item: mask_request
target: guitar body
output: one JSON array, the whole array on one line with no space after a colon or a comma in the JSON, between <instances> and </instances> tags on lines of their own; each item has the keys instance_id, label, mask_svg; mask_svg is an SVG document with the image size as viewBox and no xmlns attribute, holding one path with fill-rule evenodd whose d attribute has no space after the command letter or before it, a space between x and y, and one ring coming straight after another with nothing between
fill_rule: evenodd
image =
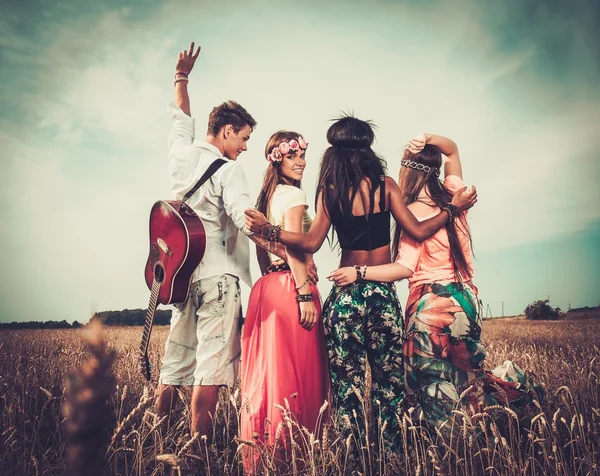
<instances>
[{"instance_id":1,"label":"guitar body","mask_svg":"<svg viewBox=\"0 0 600 476\"><path fill-rule=\"evenodd\" d=\"M190 281L193 273L201 261L206 247L206 237L203 223L190 207L179 201L158 201L153 205L150 215L150 249L145 268L145 280L151 292L150 300L145 320L142 341L140 348L140 369L145 379L149 381L152 376L151 364L148 355L148 347L157 305L184 302L188 296Z\"/></svg>"},{"instance_id":2,"label":"guitar body","mask_svg":"<svg viewBox=\"0 0 600 476\"><path fill-rule=\"evenodd\" d=\"M155 278L160 282L160 288L158 296L158 303L167 304L183 302L187 298L191 276L201 261L206 247L206 236L203 223L190 207L178 201L157 201L152 208L150 215L150 250L145 269L145 280L150 290L152 285Z\"/></svg>"}]
</instances>

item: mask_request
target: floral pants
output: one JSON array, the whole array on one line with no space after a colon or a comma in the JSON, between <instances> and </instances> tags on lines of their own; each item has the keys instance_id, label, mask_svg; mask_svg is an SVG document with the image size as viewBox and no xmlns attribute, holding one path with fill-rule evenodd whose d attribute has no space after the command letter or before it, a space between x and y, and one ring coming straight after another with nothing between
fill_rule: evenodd
<instances>
[{"instance_id":1,"label":"floral pants","mask_svg":"<svg viewBox=\"0 0 600 476\"><path fill-rule=\"evenodd\" d=\"M386 425L385 438L392 441L398 436L398 420L396 415L401 413L405 394L403 372L403 319L401 307L393 283L386 283L365 281L342 287L334 286L323 306L323 319L334 401L342 418L349 417L351 425L358 425L358 431L362 433L365 428L364 415L371 411L376 421L381 417L381 425ZM367 360L371 368L372 384L370 401L364 400L366 385L366 366Z\"/></svg>"},{"instance_id":2,"label":"floral pants","mask_svg":"<svg viewBox=\"0 0 600 476\"><path fill-rule=\"evenodd\" d=\"M483 408L495 405L509 405L514 409L527 406L533 398L543 399L543 389L535 380L516 364L507 360L502 365L490 370L484 369L486 351L480 340L482 320L477 288L470 283L434 283L411 287L406 309L407 320L404 350L407 396L407 401L422 414L426 423L430 428L439 427L450 418L454 409L467 410L470 414L481 412Z\"/></svg>"}]
</instances>

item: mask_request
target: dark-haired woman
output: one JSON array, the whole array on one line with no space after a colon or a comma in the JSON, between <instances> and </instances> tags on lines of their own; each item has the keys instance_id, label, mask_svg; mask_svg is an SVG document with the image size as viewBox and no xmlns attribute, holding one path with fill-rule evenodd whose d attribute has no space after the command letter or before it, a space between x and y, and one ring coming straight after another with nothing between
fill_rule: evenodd
<instances>
[{"instance_id":1,"label":"dark-haired woman","mask_svg":"<svg viewBox=\"0 0 600 476\"><path fill-rule=\"evenodd\" d=\"M327 400L329 391L329 378L322 323L320 319L321 305L317 288L309 278L312 256L290 248L286 251L287 263L274 255L258 252L263 276L253 286L249 300L246 319L242 336L242 360L241 383L242 405L240 434L243 440L252 441L259 446L266 446L278 464L285 464L286 454L291 452L292 438L301 446L307 435L300 435L302 427L317 435L320 423L328 416L319 410ZM257 206L274 223L291 232L301 233L309 230L312 220L308 214L306 196L300 185L306 163L305 153L308 145L300 134L292 131L277 131L267 142L265 156L269 162ZM246 446L242 455L246 473L263 472L260 462L261 451L255 450L253 446ZM289 417L290 427L285 417Z\"/></svg>"},{"instance_id":2,"label":"dark-haired woman","mask_svg":"<svg viewBox=\"0 0 600 476\"><path fill-rule=\"evenodd\" d=\"M491 371L485 371L483 365L486 352L481 342L481 314L477 288L472 283L473 269L471 240L466 210L449 221L445 227L420 244L404 232L400 236L397 262L381 266L367 267L360 279L388 282L409 278L409 295L406 307L406 338L404 346L405 377L408 403L422 411L424 420L434 428L446 421L456 407L478 412L485 406L510 403L516 406L530 399L534 394L535 384L518 366L509 361ZM429 134L423 134L412 139L402 161L399 182L404 201L419 220L425 220L439 214L450 201L453 193L464 187L461 164L456 144L448 138ZM348 285L356 280L355 269L346 267L335 271L327 277L340 285ZM443 153L446 157L443 183L439 178Z\"/></svg>"},{"instance_id":3,"label":"dark-haired woman","mask_svg":"<svg viewBox=\"0 0 600 476\"><path fill-rule=\"evenodd\" d=\"M342 251L340 267L353 267L356 275L362 275L365 266L376 266L390 263L390 214L402 228L416 239L422 241L443 227L451 216L472 206L476 199L476 194L458 193L441 213L429 220L419 222L407 208L395 181L385 175L385 162L370 149L375 136L370 123L351 117L343 117L334 123L327 132L327 139L330 145L323 156L317 188L316 216L308 234L291 233L270 223L257 210L248 210L246 223L249 228L270 239L312 254L319 249L332 225L335 231ZM381 416L389 440L395 439L398 434L397 413L401 412L404 396L402 346L404 337L402 313L393 283L361 280L350 287L334 285L323 307L323 317L334 400L340 413L361 430L365 428L363 417L372 410L377 417ZM364 401L366 362L371 368L372 382L371 401Z\"/></svg>"}]
</instances>

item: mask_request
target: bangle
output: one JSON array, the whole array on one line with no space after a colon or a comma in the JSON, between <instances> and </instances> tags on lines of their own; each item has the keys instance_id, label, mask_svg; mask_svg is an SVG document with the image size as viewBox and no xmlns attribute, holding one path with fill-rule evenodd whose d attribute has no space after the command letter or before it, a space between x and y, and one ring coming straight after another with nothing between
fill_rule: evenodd
<instances>
[{"instance_id":1,"label":"bangle","mask_svg":"<svg viewBox=\"0 0 600 476\"><path fill-rule=\"evenodd\" d=\"M311 293L307 293L309 294L298 294L296 298L297 302L312 302L314 298L313 294Z\"/></svg>"},{"instance_id":2,"label":"bangle","mask_svg":"<svg viewBox=\"0 0 600 476\"><path fill-rule=\"evenodd\" d=\"M364 280L366 277L367 265L364 265L362 272L362 279Z\"/></svg>"},{"instance_id":3,"label":"bangle","mask_svg":"<svg viewBox=\"0 0 600 476\"><path fill-rule=\"evenodd\" d=\"M175 74L175 76L180 75L186 77L184 78L188 78L188 74L184 72L178 71Z\"/></svg>"},{"instance_id":4,"label":"bangle","mask_svg":"<svg viewBox=\"0 0 600 476\"><path fill-rule=\"evenodd\" d=\"M448 213L448 217L447 224L448 224L452 223L458 214L458 209L454 204L450 203L449 203L443 207L442 210L446 211Z\"/></svg>"},{"instance_id":5,"label":"bangle","mask_svg":"<svg viewBox=\"0 0 600 476\"><path fill-rule=\"evenodd\" d=\"M305 285L310 282L308 281L310 280L308 276L305 281L299 286L296 287L296 290L298 290L305 286Z\"/></svg>"},{"instance_id":6,"label":"bangle","mask_svg":"<svg viewBox=\"0 0 600 476\"><path fill-rule=\"evenodd\" d=\"M179 78L175 79L174 83L174 87L178 82L185 82L187 83L189 81L187 77L181 77L183 78Z\"/></svg>"}]
</instances>

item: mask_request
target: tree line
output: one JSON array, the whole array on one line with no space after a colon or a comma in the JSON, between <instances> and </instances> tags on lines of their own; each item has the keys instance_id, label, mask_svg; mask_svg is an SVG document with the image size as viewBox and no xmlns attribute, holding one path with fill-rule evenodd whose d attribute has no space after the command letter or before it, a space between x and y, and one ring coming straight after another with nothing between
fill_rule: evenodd
<instances>
[{"instance_id":1,"label":"tree line","mask_svg":"<svg viewBox=\"0 0 600 476\"><path fill-rule=\"evenodd\" d=\"M140 326L144 324L147 310L143 309L126 309L119 311L104 311L95 313L90 319L90 321L96 319L106 326ZM70 323L65 320L60 321L32 321L22 322L0 323L0 329L75 329L85 325L77 321ZM157 310L155 314L154 325L169 325L172 311L170 310Z\"/></svg>"}]
</instances>

